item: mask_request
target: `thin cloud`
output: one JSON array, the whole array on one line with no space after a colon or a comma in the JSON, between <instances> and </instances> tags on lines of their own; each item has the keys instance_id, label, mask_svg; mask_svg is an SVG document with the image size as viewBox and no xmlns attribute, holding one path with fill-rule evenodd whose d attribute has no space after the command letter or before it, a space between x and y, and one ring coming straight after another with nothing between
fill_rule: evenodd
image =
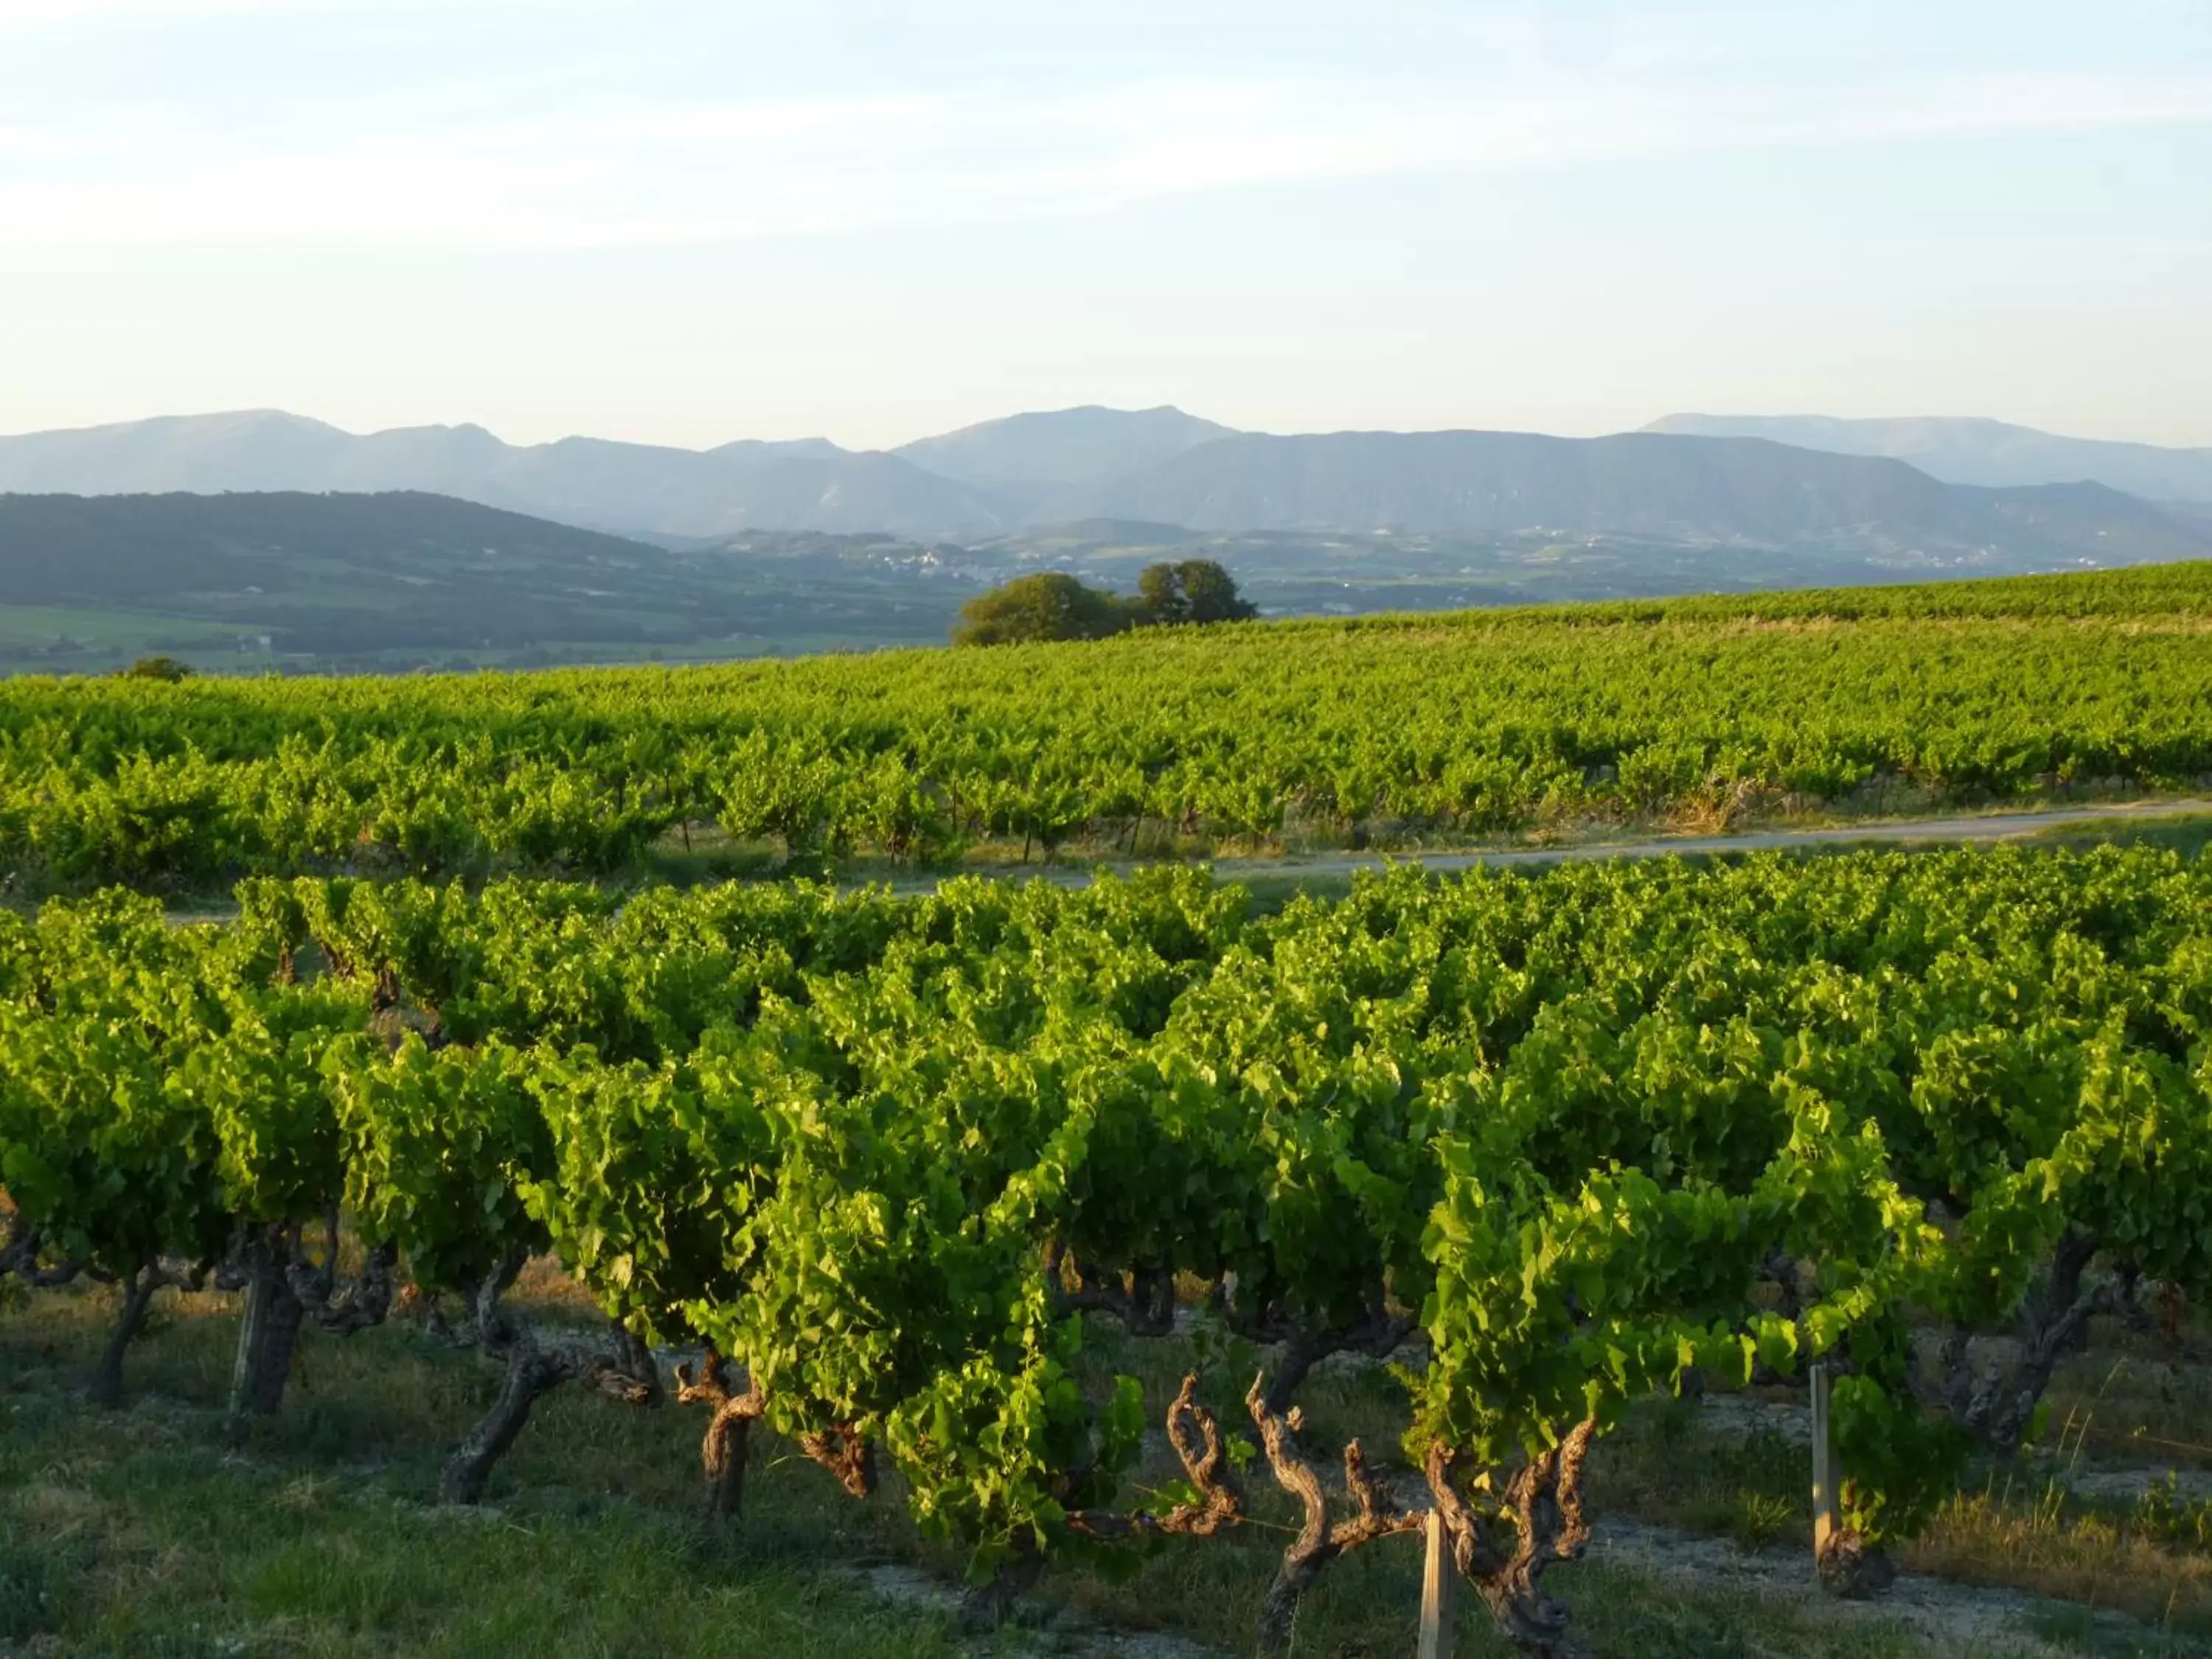
<instances>
[{"instance_id":1,"label":"thin cloud","mask_svg":"<svg viewBox=\"0 0 2212 1659\"><path fill-rule=\"evenodd\" d=\"M305 127L281 143L219 127L185 108L138 106L0 126L0 243L20 245L294 240L542 246L672 244L922 224L964 224L1097 212L1178 195L1419 172L1530 168L1768 147L2205 122L2212 107L2212 76L2018 73L1935 76L1871 85L1707 86L1598 74L1465 89L1297 77L1158 79L1054 95L981 88L810 99L570 103L556 113L460 114L356 105L332 131Z\"/></svg>"}]
</instances>

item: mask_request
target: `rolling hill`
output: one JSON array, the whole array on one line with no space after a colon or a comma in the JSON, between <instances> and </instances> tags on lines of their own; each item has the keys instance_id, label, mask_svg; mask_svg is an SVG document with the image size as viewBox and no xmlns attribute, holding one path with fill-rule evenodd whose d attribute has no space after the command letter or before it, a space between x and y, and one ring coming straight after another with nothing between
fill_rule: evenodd
<instances>
[{"instance_id":1,"label":"rolling hill","mask_svg":"<svg viewBox=\"0 0 2212 1659\"><path fill-rule=\"evenodd\" d=\"M611 568L635 568L668 557L654 549L621 538L430 495L185 494L94 496L0 495L0 580L15 603L54 605L235 593L289 594L309 587L320 574L340 571L365 582L401 581L434 568L443 576L473 570L507 586L523 571L552 592Z\"/></svg>"},{"instance_id":2,"label":"rolling hill","mask_svg":"<svg viewBox=\"0 0 2212 1659\"><path fill-rule=\"evenodd\" d=\"M15 667L100 668L145 651L165 650L203 662L239 653L319 666L396 666L434 659L508 660L532 653L568 659L654 653L748 655L842 645L939 641L965 590L881 582L872 543L804 536L740 559L724 550L676 551L432 494L0 495L0 661Z\"/></svg>"}]
</instances>

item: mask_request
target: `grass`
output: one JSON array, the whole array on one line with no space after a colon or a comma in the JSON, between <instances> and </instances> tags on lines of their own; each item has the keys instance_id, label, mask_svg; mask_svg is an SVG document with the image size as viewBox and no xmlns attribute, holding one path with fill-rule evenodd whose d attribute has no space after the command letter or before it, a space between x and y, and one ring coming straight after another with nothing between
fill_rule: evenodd
<instances>
[{"instance_id":1,"label":"grass","mask_svg":"<svg viewBox=\"0 0 2212 1659\"><path fill-rule=\"evenodd\" d=\"M2212 841L2212 815L2184 813L2147 815L2142 817L2092 824L2073 824L2039 832L2028 839L2037 845L2079 848L2103 843L2127 847L2148 845L2162 847L2189 855L2200 854Z\"/></svg>"},{"instance_id":2,"label":"grass","mask_svg":"<svg viewBox=\"0 0 2212 1659\"><path fill-rule=\"evenodd\" d=\"M2077 1504L2054 1486L2022 1490L1992 1480L1983 1491L1957 1495L1943 1505L1924 1534L1899 1551L1899 1561L1910 1570L1937 1573L1960 1582L2030 1588L2089 1609L2113 1608L2187 1638L2212 1639L2212 1554L2145 1515L2142 1505L2118 1510Z\"/></svg>"},{"instance_id":3,"label":"grass","mask_svg":"<svg viewBox=\"0 0 2212 1659\"><path fill-rule=\"evenodd\" d=\"M227 1445L219 1412L234 1326L223 1297L188 1297L133 1355L131 1407L101 1414L71 1396L110 1300L100 1292L45 1297L0 1332L0 1651L212 1656L726 1654L740 1633L775 1654L935 1656L969 1651L943 1613L880 1601L836 1571L882 1553L872 1534L891 1518L832 1513L842 1501L810 1464L775 1472L756 1527L738 1538L711 1534L694 1522L696 1421L682 1413L627 1411L573 1395L547 1401L481 1512L441 1508L433 1499L441 1453L487 1402L496 1378L489 1367L392 1328L345 1342L313 1340L285 1410L235 1450Z\"/></svg>"},{"instance_id":4,"label":"grass","mask_svg":"<svg viewBox=\"0 0 2212 1659\"><path fill-rule=\"evenodd\" d=\"M2119 1502L2054 1501L2048 1475L1960 1493L1922 1534L1893 1551L1905 1570L2081 1604L2096 1653L2212 1651L2212 1507L2154 1486L2145 1498ZM1589 1493L1595 1512L1730 1540L1746 1550L1808 1563L1812 1522L1808 1446L1773 1425L1724 1418L1681 1401L1653 1400L1633 1412L1593 1453ZM1306 1449L1325 1468L1355 1436L1378 1468L1403 1463L1396 1439L1407 1419L1402 1387L1382 1368L1329 1366L1316 1373L1304 1392ZM1261 1357L1249 1345L1202 1335L1193 1340L1102 1345L1101 1364L1127 1370L1145 1384L1149 1411L1162 1412L1187 1368L1199 1370L1204 1398L1234 1400ZM1352 1595L1352 1583L1392 1585L1372 1615L1391 1623L1413 1598L1417 1551L1385 1546L1334 1569L1327 1595ZM1185 1583L1186 1564L1170 1563L1139 1598L1147 1607L1174 1607L1180 1626L1215 1631L1234 1622L1205 1584ZM1608 1598L1638 1575L1602 1566L1602 1546L1595 1561L1557 1576L1586 1636L1608 1619ZM1752 1620L1798 1620L1794 1634L1757 1638L1753 1647L1659 1647L1656 1652L1821 1652L1822 1626L1787 1607L1765 1607ZM2150 1376L2148 1360L2104 1350L2071 1362L2072 1377ZM2186 1385L2165 1390L2171 1409L2186 1413L2212 1379L2186 1370ZM1123 1589L1104 1583L1067 1590L1083 1607L1103 1611ZM1249 1570L1260 1577L1270 1546L1249 1534L1231 1542L1253 1553ZM1632 1605L1684 1594L1680 1585L1644 1582ZM1879 1633L1860 1628L1840 1651L1881 1651ZM1614 1650L1600 1644L1596 1651L1639 1652L1631 1612ZM2100 1610L2122 1613L2137 1628L2122 1635L2094 1616ZM2113 1382L2106 1400L2142 1404ZM1266 1516L1279 1526L1292 1517L1279 1509ZM1703 1608L1718 1590L1688 1596ZM1167 1476L1164 1456L1150 1473Z\"/></svg>"},{"instance_id":5,"label":"grass","mask_svg":"<svg viewBox=\"0 0 2212 1659\"><path fill-rule=\"evenodd\" d=\"M2160 1339L2125 1334L2106 1322L2100 1322L2091 1349L2061 1364L2049 1390L2051 1437L2058 1455L2103 1457L2171 1464L2177 1468L2212 1469L2212 1369L2168 1350ZM2199 1355L2207 1347L2203 1336L2192 1333L2188 1340Z\"/></svg>"},{"instance_id":6,"label":"grass","mask_svg":"<svg viewBox=\"0 0 2212 1659\"><path fill-rule=\"evenodd\" d=\"M2212 1644L2212 1508L2154 1485L2141 1498L2086 1499L2070 1495L2052 1474L2023 1468L2013 1473L1991 1472L1945 1503L1921 1533L1891 1547L1900 1567L1966 1584L2001 1587L2119 1613L2185 1643ZM1730 1538L1748 1547L1802 1550L1812 1529L1806 1446L1777 1431L1719 1427L1679 1402L1667 1401L1633 1413L1593 1458L1592 1495L1603 1509Z\"/></svg>"},{"instance_id":7,"label":"grass","mask_svg":"<svg viewBox=\"0 0 2212 1659\"><path fill-rule=\"evenodd\" d=\"M129 1407L105 1414L74 1395L113 1306L110 1291L45 1292L0 1315L0 1654L325 1659L398 1654L592 1656L612 1653L887 1656L1103 1651L1079 1634L1083 1623L1173 1633L1224 1652L1244 1651L1291 1516L1272 1492L1255 1493L1261 1524L1220 1540L1179 1542L1134 1562L1057 1562L1038 1590L1054 1627L964 1637L939 1601L884 1599L855 1577L866 1564L905 1564L953 1584L960 1562L915 1534L893 1480L874 1503L856 1505L787 1445L760 1449L742 1531L711 1532L697 1520L696 1415L677 1408L640 1412L565 1391L545 1401L477 1511L445 1509L434 1501L438 1462L495 1390L494 1370L396 1324L344 1342L309 1337L284 1411L232 1448L220 1417L235 1326L228 1298L210 1295L165 1301L131 1360ZM1578 1637L1594 1656L1929 1659L2051 1651L2046 1644L1932 1642L1880 1612L1847 1616L1820 1601L1606 1565L1601 1554L1547 1579L1574 1607ZM1413 1645L1420 1550L1410 1536L1353 1555L1333 1568L1301 1615L1298 1653L1342 1659L1408 1651ZM1368 1369L1325 1371L1310 1389L1309 1441L1318 1456L1341 1441L1395 1415L1394 1381ZM1158 1405L1194 1358L1218 1395L1253 1356L1237 1344L1156 1343L1105 1356L1133 1364ZM1487 1659L1505 1652L1463 1596L1460 1652ZM1729 1476L1756 1493L1784 1485L1778 1460L1772 1472ZM566 1302L558 1276L541 1273L532 1285L542 1303Z\"/></svg>"}]
</instances>

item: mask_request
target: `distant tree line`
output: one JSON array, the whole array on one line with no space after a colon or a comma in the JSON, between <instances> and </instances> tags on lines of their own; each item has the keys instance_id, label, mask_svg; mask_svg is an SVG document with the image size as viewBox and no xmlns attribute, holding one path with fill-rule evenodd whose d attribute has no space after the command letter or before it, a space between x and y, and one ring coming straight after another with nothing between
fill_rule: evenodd
<instances>
[{"instance_id":1,"label":"distant tree line","mask_svg":"<svg viewBox=\"0 0 2212 1659\"><path fill-rule=\"evenodd\" d=\"M1100 639L1134 628L1243 621L1257 616L1257 607L1239 596L1234 580L1221 565L1207 559L1154 563L1140 572L1136 596L1126 597L1089 586L1066 573L1041 573L1020 577L976 597L963 607L951 635L954 645L992 645L1036 641Z\"/></svg>"}]
</instances>

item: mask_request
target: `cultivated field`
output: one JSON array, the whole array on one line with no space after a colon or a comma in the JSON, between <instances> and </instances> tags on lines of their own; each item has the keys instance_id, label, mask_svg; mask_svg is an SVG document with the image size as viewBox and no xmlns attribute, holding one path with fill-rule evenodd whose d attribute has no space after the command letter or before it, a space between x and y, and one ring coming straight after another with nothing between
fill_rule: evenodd
<instances>
[{"instance_id":1,"label":"cultivated field","mask_svg":"<svg viewBox=\"0 0 2212 1659\"><path fill-rule=\"evenodd\" d=\"M1686 860L1620 842L1765 823L1867 830L1881 812L2201 794L2212 771L2212 569L1418 620L718 670L383 682L9 683L0 696L0 1188L2 1191L0 1644L48 1654L673 1650L1359 1654L1407 1650L1431 1584L1455 1583L1462 1651L1623 1654L2196 1652L2212 1638L2212 876L2197 823L2140 816L1978 821L2042 842L1907 852L1717 843ZM1489 842L1512 867L1361 868L1381 848ZM896 885L712 879L738 864L783 875L895 869ZM1271 854L1244 884L1138 853ZM1055 854L1049 881L971 872ZM1070 848L1122 860L1074 881Z\"/></svg>"}]
</instances>

